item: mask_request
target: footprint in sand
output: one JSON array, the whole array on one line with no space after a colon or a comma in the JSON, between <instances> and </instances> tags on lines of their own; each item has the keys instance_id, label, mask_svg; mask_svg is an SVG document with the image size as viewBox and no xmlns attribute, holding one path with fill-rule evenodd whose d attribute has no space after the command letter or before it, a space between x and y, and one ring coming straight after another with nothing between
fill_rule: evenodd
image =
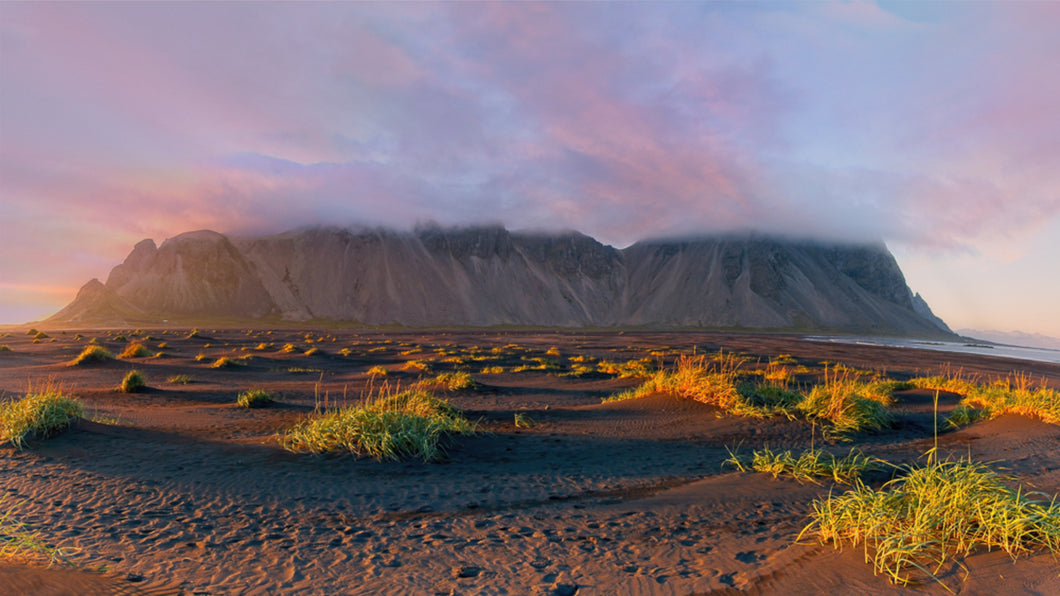
<instances>
[{"instance_id":1,"label":"footprint in sand","mask_svg":"<svg viewBox=\"0 0 1060 596\"><path fill-rule=\"evenodd\" d=\"M744 563L751 564L757 562L766 558L765 556L758 553L754 551L748 551L742 552L736 554L734 558L738 561Z\"/></svg>"}]
</instances>

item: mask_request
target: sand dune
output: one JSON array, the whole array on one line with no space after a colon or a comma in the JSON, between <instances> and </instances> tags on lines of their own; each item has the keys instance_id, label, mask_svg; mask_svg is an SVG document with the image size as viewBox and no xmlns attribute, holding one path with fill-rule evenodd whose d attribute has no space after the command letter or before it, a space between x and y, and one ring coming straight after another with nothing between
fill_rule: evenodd
<instances>
[{"instance_id":1,"label":"sand dune","mask_svg":"<svg viewBox=\"0 0 1060 596\"><path fill-rule=\"evenodd\" d=\"M788 353L808 365L826 360L908 376L952 367L984 375L1011 373L1014 366L1055 387L1060 383L1060 366L878 347L820 344L786 336L692 333L327 332L284 331L203 330L200 337L149 329L149 346L165 342L164 357L73 367L67 365L93 334L115 352L124 344L99 331L51 332L54 342L17 334L1 339L12 351L0 354L0 388L5 396L20 395L28 382L52 378L87 404L91 418L53 438L33 441L24 452L0 447L0 482L19 519L39 529L44 540L74 550L75 566L44 567L38 560L9 560L0 565L0 585L17 594L641 594L948 593L936 582L902 589L873 574L858 548L840 552L809 539L795 543L813 501L835 487L734 471L721 465L730 448L806 448L811 426L802 420L755 420L724 415L710 406L662 395L602 405L600 399L637 382L600 374L569 379L546 371L510 372L517 355L502 374L475 374L479 387L445 395L489 433L454 440L443 463L395 462L289 453L277 446L275 432L307 416L325 400L331 406L360 399L370 365L386 366L391 382L413 382L418 374L402 367L410 359L429 359L439 372L447 355L518 344L529 357L557 347L562 361L576 355L624 360L661 352L732 350L766 358ZM1000 463L1023 484L1050 494L1060 493L1060 436L1056 426L1014 415L943 433L939 447L946 453ZM959 594L1060 594L1057 559L1045 553L1012 561L1002 553L977 553L941 573L942 582ZM912 461L932 445L932 394L915 389L898 394L896 429L855 437L861 449L896 463ZM273 407L246 411L234 406L235 394L249 387L266 387L282 397ZM144 372L151 390L137 395L113 391L124 372L134 367ZM208 364L221 354L254 354L245 366L213 370ZM529 416L537 425L526 429L513 424L515 412ZM943 393L942 413L952 409L957 397ZM191 377L189 385L166 382L177 373ZM300 346L297 352L280 352L287 342ZM316 356L303 354L310 345L321 348Z\"/></svg>"}]
</instances>

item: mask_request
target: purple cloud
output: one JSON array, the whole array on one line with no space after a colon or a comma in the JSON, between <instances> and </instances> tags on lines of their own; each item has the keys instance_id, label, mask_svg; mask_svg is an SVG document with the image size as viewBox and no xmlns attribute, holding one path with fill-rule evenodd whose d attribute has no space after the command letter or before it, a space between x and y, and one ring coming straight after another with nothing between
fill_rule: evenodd
<instances>
[{"instance_id":1,"label":"purple cloud","mask_svg":"<svg viewBox=\"0 0 1060 596\"><path fill-rule=\"evenodd\" d=\"M400 3L247 4L233 3L0 4L0 189L6 236L30 244L48 235L47 256L85 250L113 263L140 237L162 238L196 227L232 232L265 232L314 223L502 222L510 227L575 228L620 245L648 236L751 228L776 233L846 239L880 238L928 250L974 251L983 238L1034 232L1060 217L1060 117L1060 77L1054 73L1060 6L1050 3L963 4L926 12L887 2L762 4ZM84 266L45 256L31 266L10 248L0 248L0 276L36 285L72 284L86 277ZM30 271L52 270L50 281Z\"/></svg>"}]
</instances>

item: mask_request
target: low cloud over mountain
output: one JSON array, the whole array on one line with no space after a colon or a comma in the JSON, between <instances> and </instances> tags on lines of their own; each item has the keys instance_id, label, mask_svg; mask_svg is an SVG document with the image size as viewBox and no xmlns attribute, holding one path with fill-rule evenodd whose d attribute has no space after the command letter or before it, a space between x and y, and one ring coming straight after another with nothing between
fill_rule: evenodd
<instances>
[{"instance_id":1,"label":"low cloud over mountain","mask_svg":"<svg viewBox=\"0 0 1060 596\"><path fill-rule=\"evenodd\" d=\"M934 336L950 332L919 297L911 293L895 260L883 245L829 245L753 236L722 236L640 242L620 251L579 233L545 234L511 232L501 227L450 229L429 226L409 233L382 229L310 229L262 237L229 237L210 231L191 232L169 239L159 247L150 239L140 242L124 262L113 269L105 285L92 279L71 303L47 322L74 325L216 321L349 321L368 325L439 326L678 327L772 329Z\"/></svg>"}]
</instances>

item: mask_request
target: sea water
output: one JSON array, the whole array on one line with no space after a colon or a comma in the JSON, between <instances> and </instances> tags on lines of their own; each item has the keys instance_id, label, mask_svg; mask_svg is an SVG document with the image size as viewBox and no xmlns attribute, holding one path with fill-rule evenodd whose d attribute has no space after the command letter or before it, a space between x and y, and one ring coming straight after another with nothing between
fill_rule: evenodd
<instances>
[{"instance_id":1,"label":"sea water","mask_svg":"<svg viewBox=\"0 0 1060 596\"><path fill-rule=\"evenodd\" d=\"M1043 348L1026 347L975 341L940 341L892 338L845 337L833 336L807 336L807 340L835 343L909 348L1000 357L1060 364L1060 350Z\"/></svg>"}]
</instances>

